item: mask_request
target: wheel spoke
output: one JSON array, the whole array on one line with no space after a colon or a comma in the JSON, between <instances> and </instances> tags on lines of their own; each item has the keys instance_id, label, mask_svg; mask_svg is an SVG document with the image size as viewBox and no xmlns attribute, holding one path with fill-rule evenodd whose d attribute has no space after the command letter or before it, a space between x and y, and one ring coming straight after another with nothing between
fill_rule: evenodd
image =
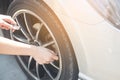
<instances>
[{"instance_id":1,"label":"wheel spoke","mask_svg":"<svg viewBox=\"0 0 120 80\"><path fill-rule=\"evenodd\" d=\"M34 38L29 27L27 20L26 13L23 13L23 15L25 23L27 30L32 38L33 40Z\"/></svg>"},{"instance_id":2,"label":"wheel spoke","mask_svg":"<svg viewBox=\"0 0 120 80\"><path fill-rule=\"evenodd\" d=\"M17 40L21 42L28 43L26 39L21 38L14 35L12 36Z\"/></svg>"},{"instance_id":3,"label":"wheel spoke","mask_svg":"<svg viewBox=\"0 0 120 80\"><path fill-rule=\"evenodd\" d=\"M39 71L39 65L36 61L36 70L37 76L40 80Z\"/></svg>"},{"instance_id":4,"label":"wheel spoke","mask_svg":"<svg viewBox=\"0 0 120 80\"><path fill-rule=\"evenodd\" d=\"M53 63L53 62L49 63L55 68L58 70L61 69L57 66Z\"/></svg>"},{"instance_id":5,"label":"wheel spoke","mask_svg":"<svg viewBox=\"0 0 120 80\"><path fill-rule=\"evenodd\" d=\"M43 45L42 46L42 47L46 47L51 45L55 43L56 42L52 41L47 43Z\"/></svg>"},{"instance_id":6,"label":"wheel spoke","mask_svg":"<svg viewBox=\"0 0 120 80\"><path fill-rule=\"evenodd\" d=\"M19 27L20 26L21 27L20 30L27 39L29 42L31 40L30 36L21 26L17 18L17 16L15 19Z\"/></svg>"},{"instance_id":7,"label":"wheel spoke","mask_svg":"<svg viewBox=\"0 0 120 80\"><path fill-rule=\"evenodd\" d=\"M44 64L43 67L46 72L52 80L54 80L54 79L50 72L49 72L45 66Z\"/></svg>"},{"instance_id":8,"label":"wheel spoke","mask_svg":"<svg viewBox=\"0 0 120 80\"><path fill-rule=\"evenodd\" d=\"M30 67L32 60L32 56L29 57L28 65L28 69L30 69Z\"/></svg>"}]
</instances>

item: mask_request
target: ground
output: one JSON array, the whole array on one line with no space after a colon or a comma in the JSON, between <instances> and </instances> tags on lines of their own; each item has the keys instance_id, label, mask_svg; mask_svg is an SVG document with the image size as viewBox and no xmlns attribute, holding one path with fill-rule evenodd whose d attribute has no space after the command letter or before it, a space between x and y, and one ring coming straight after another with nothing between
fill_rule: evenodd
<instances>
[{"instance_id":1,"label":"ground","mask_svg":"<svg viewBox=\"0 0 120 80\"><path fill-rule=\"evenodd\" d=\"M16 61L15 56L4 55L0 55L0 80L27 80L27 79L25 75L20 68ZM1 29L0 31L0 37L2 34Z\"/></svg>"}]
</instances>

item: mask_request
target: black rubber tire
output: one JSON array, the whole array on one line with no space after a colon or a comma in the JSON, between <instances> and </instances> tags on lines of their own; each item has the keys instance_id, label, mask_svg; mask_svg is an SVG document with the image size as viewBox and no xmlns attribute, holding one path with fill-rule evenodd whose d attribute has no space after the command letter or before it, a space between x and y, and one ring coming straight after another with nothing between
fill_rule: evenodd
<instances>
[{"instance_id":1,"label":"black rubber tire","mask_svg":"<svg viewBox=\"0 0 120 80\"><path fill-rule=\"evenodd\" d=\"M49 28L53 34L59 46L62 58L62 72L61 76L59 80L77 80L78 78L78 69L75 56L74 53L74 52L71 45L67 35L65 31L64 30L63 26L58 19L52 10L41 0L17 0L19 1L14 1L10 6L8 10L8 14L12 16L15 12L21 9L26 9L30 10L35 13L40 17L41 17L42 21L43 19L49 27ZM31 78L29 74L28 76L28 74L23 68L23 70L27 75L30 80L35 80L32 77ZM21 67L23 66L20 63Z\"/></svg>"}]
</instances>

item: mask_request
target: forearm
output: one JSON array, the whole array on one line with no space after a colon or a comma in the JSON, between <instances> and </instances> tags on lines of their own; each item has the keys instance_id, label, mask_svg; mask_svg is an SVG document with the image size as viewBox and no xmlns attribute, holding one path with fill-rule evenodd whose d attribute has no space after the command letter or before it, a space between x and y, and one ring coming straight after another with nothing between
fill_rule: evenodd
<instances>
[{"instance_id":1,"label":"forearm","mask_svg":"<svg viewBox=\"0 0 120 80\"><path fill-rule=\"evenodd\" d=\"M31 55L31 51L33 51L30 49L34 49L31 47L35 47L34 46L22 43L14 41L1 37L0 38L0 54L6 54L10 55L8 54L13 55Z\"/></svg>"}]
</instances>

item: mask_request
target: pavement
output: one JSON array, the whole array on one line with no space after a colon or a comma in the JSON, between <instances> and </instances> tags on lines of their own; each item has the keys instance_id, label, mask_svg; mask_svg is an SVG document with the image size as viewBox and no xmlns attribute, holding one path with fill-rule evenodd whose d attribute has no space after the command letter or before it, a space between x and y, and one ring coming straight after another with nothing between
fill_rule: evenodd
<instances>
[{"instance_id":1,"label":"pavement","mask_svg":"<svg viewBox=\"0 0 120 80\"><path fill-rule=\"evenodd\" d=\"M27 78L19 66L15 58L15 56L5 55L1 55L0 53L0 80L29 80ZM2 36L3 35L0 29L0 36Z\"/></svg>"}]
</instances>

